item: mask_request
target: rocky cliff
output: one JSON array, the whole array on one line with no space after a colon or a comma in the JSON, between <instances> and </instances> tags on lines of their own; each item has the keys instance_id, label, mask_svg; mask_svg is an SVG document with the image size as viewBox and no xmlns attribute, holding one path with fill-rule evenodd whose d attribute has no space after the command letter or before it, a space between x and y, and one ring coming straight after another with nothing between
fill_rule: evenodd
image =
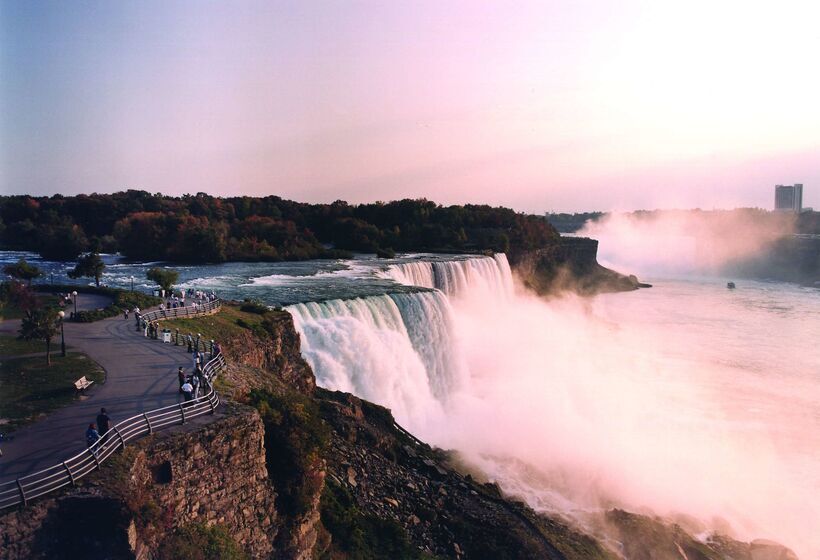
<instances>
[{"instance_id":1,"label":"rocky cliff","mask_svg":"<svg viewBox=\"0 0 820 560\"><path fill-rule=\"evenodd\" d=\"M157 433L124 450L121 455L104 464L100 471L80 481L77 486L0 516L0 556L3 560L100 558L159 559L176 549L174 535L200 527L218 527L237 548L253 558L269 558L280 524L275 506L276 493L268 478L265 460L264 429L258 413L249 407L230 405L208 424L192 423L177 431Z\"/></svg>"},{"instance_id":2,"label":"rocky cliff","mask_svg":"<svg viewBox=\"0 0 820 560\"><path fill-rule=\"evenodd\" d=\"M140 441L74 487L0 516L0 559L46 558L155 559L165 558L388 559L537 559L565 560L629 558L643 560L794 560L794 554L778 544L761 541L743 543L714 534L696 540L702 528L686 528L666 520L614 510L601 515L582 532L560 519L542 515L503 494L496 485L478 481L463 469L456 454L427 446L397 425L388 410L345 393L316 389L311 370L299 354L299 339L287 314L278 310L253 319L232 309L206 319L230 337L224 346L232 361L219 384L238 402L221 407L216 415ZM247 328L233 329L241 319Z\"/></svg>"},{"instance_id":3,"label":"rocky cliff","mask_svg":"<svg viewBox=\"0 0 820 560\"><path fill-rule=\"evenodd\" d=\"M605 292L628 291L650 286L639 282L635 276L627 276L601 266L597 260L598 240L575 237L561 237L559 242L551 246L535 250L514 252L508 256L513 272L524 284L540 294L547 295L564 291L570 291L586 295Z\"/></svg>"}]
</instances>

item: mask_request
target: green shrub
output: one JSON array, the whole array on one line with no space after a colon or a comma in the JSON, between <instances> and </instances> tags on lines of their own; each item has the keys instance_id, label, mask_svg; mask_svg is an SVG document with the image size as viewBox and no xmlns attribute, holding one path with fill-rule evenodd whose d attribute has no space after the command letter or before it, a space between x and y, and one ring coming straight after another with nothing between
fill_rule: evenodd
<instances>
[{"instance_id":1,"label":"green shrub","mask_svg":"<svg viewBox=\"0 0 820 560\"><path fill-rule=\"evenodd\" d=\"M231 537L226 529L220 525L208 526L200 524L191 524L179 528L164 540L160 548L159 557L177 560L209 560L213 559L228 560L245 560L250 558Z\"/></svg>"},{"instance_id":2,"label":"green shrub","mask_svg":"<svg viewBox=\"0 0 820 560\"><path fill-rule=\"evenodd\" d=\"M34 288L38 291L48 291L88 293L112 297L113 302L103 309L78 311L73 318L78 322L93 322L119 315L126 309L131 310L136 306L142 309L146 309L160 304L163 299L140 292L104 287L61 285L52 286L46 285L38 285Z\"/></svg>"},{"instance_id":3,"label":"green shrub","mask_svg":"<svg viewBox=\"0 0 820 560\"><path fill-rule=\"evenodd\" d=\"M241 311L263 315L267 313L269 309L265 304L257 300L246 299L241 305L240 308Z\"/></svg>"},{"instance_id":4,"label":"green shrub","mask_svg":"<svg viewBox=\"0 0 820 560\"><path fill-rule=\"evenodd\" d=\"M383 259L390 259L395 258L396 254L392 248L377 248L376 253L377 257Z\"/></svg>"},{"instance_id":5,"label":"green shrub","mask_svg":"<svg viewBox=\"0 0 820 560\"><path fill-rule=\"evenodd\" d=\"M329 429L322 419L318 406L314 400L297 393L281 396L264 391L255 390L250 393L250 402L259 410L265 425L266 461L269 475L277 492L277 510L286 514L295 516L305 513L321 486L321 479L313 475L329 439Z\"/></svg>"}]
</instances>

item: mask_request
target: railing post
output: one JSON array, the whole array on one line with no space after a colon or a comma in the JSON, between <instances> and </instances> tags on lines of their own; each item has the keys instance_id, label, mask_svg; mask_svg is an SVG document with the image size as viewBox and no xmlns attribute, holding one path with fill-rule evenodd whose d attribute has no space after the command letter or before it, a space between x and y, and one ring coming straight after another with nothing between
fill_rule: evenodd
<instances>
[{"instance_id":1,"label":"railing post","mask_svg":"<svg viewBox=\"0 0 820 560\"><path fill-rule=\"evenodd\" d=\"M66 462L64 461L62 464L65 469L69 475L72 486L75 486L76 484L74 476Z\"/></svg>"},{"instance_id":2,"label":"railing post","mask_svg":"<svg viewBox=\"0 0 820 560\"><path fill-rule=\"evenodd\" d=\"M215 415L215 407L212 396L211 394L209 397L208 395L208 400L210 407L212 416L214 413Z\"/></svg>"},{"instance_id":3,"label":"railing post","mask_svg":"<svg viewBox=\"0 0 820 560\"><path fill-rule=\"evenodd\" d=\"M143 416L146 422L148 429L148 431L149 435L153 433L152 425L151 424L150 419L148 418L146 413L143 413Z\"/></svg>"},{"instance_id":4,"label":"railing post","mask_svg":"<svg viewBox=\"0 0 820 560\"><path fill-rule=\"evenodd\" d=\"M124 449L125 443L124 439L120 432L116 426L113 427L113 428L120 440L121 445L121 449Z\"/></svg>"},{"instance_id":5,"label":"railing post","mask_svg":"<svg viewBox=\"0 0 820 560\"><path fill-rule=\"evenodd\" d=\"M24 489L21 483L19 478L17 478L16 481L17 486L23 502L23 505L26 506L27 504L27 500Z\"/></svg>"},{"instance_id":6,"label":"railing post","mask_svg":"<svg viewBox=\"0 0 820 560\"><path fill-rule=\"evenodd\" d=\"M182 422L180 423L185 424L185 412L184 408L183 403L180 403L179 405L181 413L182 421Z\"/></svg>"},{"instance_id":7,"label":"railing post","mask_svg":"<svg viewBox=\"0 0 820 560\"><path fill-rule=\"evenodd\" d=\"M89 452L90 452L95 462L96 466L99 471L100 468L100 463L96 453L92 448L89 448Z\"/></svg>"}]
</instances>

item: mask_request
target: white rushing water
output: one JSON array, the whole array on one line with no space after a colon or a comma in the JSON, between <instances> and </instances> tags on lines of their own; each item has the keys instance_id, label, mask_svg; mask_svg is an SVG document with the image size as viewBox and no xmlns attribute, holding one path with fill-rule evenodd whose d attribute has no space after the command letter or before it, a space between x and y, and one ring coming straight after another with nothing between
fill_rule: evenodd
<instances>
[{"instance_id":1,"label":"white rushing water","mask_svg":"<svg viewBox=\"0 0 820 560\"><path fill-rule=\"evenodd\" d=\"M591 512L615 506L667 515L686 513L711 528L733 531L738 538L771 538L789 545L804 558L819 558L820 480L820 296L817 291L785 284L746 282L730 293L721 279L656 280L654 289L582 299L570 296L546 302L514 288L506 258L502 255L449 262L414 262L391 266L386 273L396 280L436 290L289 306L303 340L303 352L324 387L348 391L391 408L398 421L431 443L456 449L509 492L520 495L537 509L561 513L583 522Z\"/></svg>"}]
</instances>

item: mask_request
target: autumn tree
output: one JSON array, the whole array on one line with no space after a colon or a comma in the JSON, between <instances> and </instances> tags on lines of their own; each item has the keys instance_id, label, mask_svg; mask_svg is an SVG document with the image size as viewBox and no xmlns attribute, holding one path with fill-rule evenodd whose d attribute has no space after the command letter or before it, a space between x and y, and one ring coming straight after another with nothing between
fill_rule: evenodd
<instances>
[{"instance_id":1,"label":"autumn tree","mask_svg":"<svg viewBox=\"0 0 820 560\"><path fill-rule=\"evenodd\" d=\"M52 338L56 336L59 331L59 318L57 308L40 306L27 310L22 320L19 332L21 338L25 340L41 340L45 342L46 346L46 353L47 365L51 366L50 351Z\"/></svg>"}]
</instances>

